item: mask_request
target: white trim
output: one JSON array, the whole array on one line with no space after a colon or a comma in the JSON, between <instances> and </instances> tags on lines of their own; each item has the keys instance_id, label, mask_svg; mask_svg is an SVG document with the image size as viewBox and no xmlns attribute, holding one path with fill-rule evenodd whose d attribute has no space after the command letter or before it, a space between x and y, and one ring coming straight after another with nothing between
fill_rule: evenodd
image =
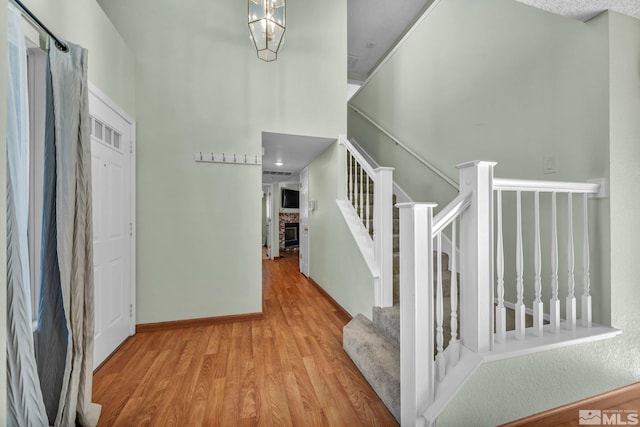
<instances>
[{"instance_id":1,"label":"white trim","mask_svg":"<svg viewBox=\"0 0 640 427\"><path fill-rule=\"evenodd\" d=\"M299 227L298 234L300 259L306 257L306 273L301 271L301 273L307 277L310 277L311 267L310 269L311 258L310 254L311 226L311 219L310 217L311 211L309 207L309 202L311 201L310 190L310 176L309 165L307 165L299 173L300 180L298 183L302 188L302 178L303 173L306 174L306 183L307 201L306 205L299 209L299 219L303 210L306 210L307 225L306 223L307 231L306 229L307 235L306 244L304 248L300 243L300 237L301 233L300 226L300 218L299 221ZM304 249L305 255L301 254Z\"/></svg>"},{"instance_id":2,"label":"white trim","mask_svg":"<svg viewBox=\"0 0 640 427\"><path fill-rule=\"evenodd\" d=\"M357 243L357 246L360 250L363 257L374 280L380 278L380 269L376 262L374 246L372 241L362 222L357 215L351 203L345 200L335 200L353 236Z\"/></svg>"},{"instance_id":3,"label":"white trim","mask_svg":"<svg viewBox=\"0 0 640 427\"><path fill-rule=\"evenodd\" d=\"M124 119L131 127L129 152L130 170L130 179L131 183L130 192L130 219L131 223L130 228L130 255L131 259L130 268L131 300L130 335L134 335L136 326L136 290L137 286L136 279L136 244L137 232L136 209L136 141L136 121L109 97L90 81L88 81L88 85L89 93L92 94L113 111ZM126 152L124 145L127 141L123 141L123 152Z\"/></svg>"},{"instance_id":4,"label":"white trim","mask_svg":"<svg viewBox=\"0 0 640 427\"><path fill-rule=\"evenodd\" d=\"M433 403L428 406L423 415L428 423L434 423L451 400L478 368L482 364L519 356L527 355L577 344L602 340L614 337L621 334L620 330L594 324L591 328L585 328L579 327L572 331L562 328L557 334L549 330L549 325L544 326L544 335L540 337L533 335L533 328L526 328L526 340L516 340L513 331L507 332L508 340L506 344L494 344L494 351L475 353L471 351L463 345L461 349L460 361L439 384ZM446 347L445 357L448 351L451 347Z\"/></svg>"},{"instance_id":5,"label":"white trim","mask_svg":"<svg viewBox=\"0 0 640 427\"><path fill-rule=\"evenodd\" d=\"M594 194L598 193L599 187L599 183L560 182L562 181L545 181L501 178L493 178L493 189L505 191L531 191L550 192L573 193L587 193Z\"/></svg>"},{"instance_id":6,"label":"white trim","mask_svg":"<svg viewBox=\"0 0 640 427\"><path fill-rule=\"evenodd\" d=\"M268 209L266 209L267 218L268 222L267 245L267 249L268 251L267 256L269 260L273 260L273 242L274 238L273 234L273 226L274 220L273 216L274 212L273 203L274 198L273 195L273 182L268 184L262 184L263 190L266 186L267 192L266 196L268 200Z\"/></svg>"},{"instance_id":7,"label":"white trim","mask_svg":"<svg viewBox=\"0 0 640 427\"><path fill-rule=\"evenodd\" d=\"M126 121L133 126L135 125L135 120L124 110L114 101L109 97L95 85L90 81L88 81L89 92L94 95L106 104L110 108L119 115ZM133 139L135 139L135 135L133 135Z\"/></svg>"},{"instance_id":8,"label":"white trim","mask_svg":"<svg viewBox=\"0 0 640 427\"><path fill-rule=\"evenodd\" d=\"M433 224L432 237L435 238L437 234L442 232L446 227L458 217L470 206L472 198L472 193L461 194L458 196L444 208L434 217Z\"/></svg>"},{"instance_id":9,"label":"white trim","mask_svg":"<svg viewBox=\"0 0 640 427\"><path fill-rule=\"evenodd\" d=\"M393 194L396 195L396 203L409 203L414 201L411 198L394 180L393 183ZM355 138L350 138L349 140L353 147L375 168L379 168L380 166L359 144Z\"/></svg>"},{"instance_id":10,"label":"white trim","mask_svg":"<svg viewBox=\"0 0 640 427\"><path fill-rule=\"evenodd\" d=\"M132 319L130 335L134 335L136 327L136 315L137 311L136 290L137 263L136 260L137 222L136 187L137 189L136 159L137 148L136 141L136 133L137 125L135 121L131 121L130 157L131 195L130 203L131 221L131 238L130 242L131 254L131 291Z\"/></svg>"}]
</instances>

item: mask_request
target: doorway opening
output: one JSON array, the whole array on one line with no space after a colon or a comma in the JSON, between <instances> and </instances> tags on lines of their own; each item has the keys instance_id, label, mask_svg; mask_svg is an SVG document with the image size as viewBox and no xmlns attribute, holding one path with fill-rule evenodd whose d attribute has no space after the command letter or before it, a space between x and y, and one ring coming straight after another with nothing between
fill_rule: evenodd
<instances>
[{"instance_id":1,"label":"doorway opening","mask_svg":"<svg viewBox=\"0 0 640 427\"><path fill-rule=\"evenodd\" d=\"M267 259L272 260L281 257L295 256L299 258L300 271L308 277L310 273L310 240L312 232L312 221L309 221L310 205L315 207L310 189L310 180L309 165L337 139L286 134L262 132L263 158L262 167L263 201L263 254L267 254Z\"/></svg>"}]
</instances>

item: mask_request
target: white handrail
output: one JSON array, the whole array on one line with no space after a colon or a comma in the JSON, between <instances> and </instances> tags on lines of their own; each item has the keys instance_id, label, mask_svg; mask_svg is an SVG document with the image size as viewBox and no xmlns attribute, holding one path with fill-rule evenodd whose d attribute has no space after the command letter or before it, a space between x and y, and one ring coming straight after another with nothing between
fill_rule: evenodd
<instances>
[{"instance_id":1,"label":"white handrail","mask_svg":"<svg viewBox=\"0 0 640 427\"><path fill-rule=\"evenodd\" d=\"M464 194L460 194L434 217L432 237L434 238L456 218L470 205L472 196L471 192Z\"/></svg>"},{"instance_id":2,"label":"white handrail","mask_svg":"<svg viewBox=\"0 0 640 427\"><path fill-rule=\"evenodd\" d=\"M375 171L380 168L373 168L367 160L353 145L347 138L340 136L340 142L346 146L348 150L351 154L362 167L373 180L375 176Z\"/></svg>"},{"instance_id":3,"label":"white handrail","mask_svg":"<svg viewBox=\"0 0 640 427\"><path fill-rule=\"evenodd\" d=\"M353 105L349 105L350 108L367 120L396 144L429 169L441 178L455 189L459 191L459 185L436 167L424 159L414 151L391 134L374 120L365 113Z\"/></svg>"},{"instance_id":4,"label":"white handrail","mask_svg":"<svg viewBox=\"0 0 640 427\"><path fill-rule=\"evenodd\" d=\"M393 168L385 167L374 167L367 159L345 136L341 135L339 141L341 161L340 180L338 204L374 278L374 302L377 307L388 307L393 305L393 211L392 207L393 187ZM341 193L347 191L346 196Z\"/></svg>"},{"instance_id":5,"label":"white handrail","mask_svg":"<svg viewBox=\"0 0 640 427\"><path fill-rule=\"evenodd\" d=\"M599 188L599 184L595 183L568 182L556 181L523 180L522 179L493 178L493 189L507 191L531 191L565 193L589 193L593 194L598 193Z\"/></svg>"}]
</instances>

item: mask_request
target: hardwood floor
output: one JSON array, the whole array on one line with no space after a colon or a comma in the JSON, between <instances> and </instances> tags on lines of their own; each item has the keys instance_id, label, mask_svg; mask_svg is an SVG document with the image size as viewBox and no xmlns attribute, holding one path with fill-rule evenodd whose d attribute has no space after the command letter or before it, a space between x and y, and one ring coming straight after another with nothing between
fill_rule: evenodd
<instances>
[{"instance_id":1,"label":"hardwood floor","mask_svg":"<svg viewBox=\"0 0 640 427\"><path fill-rule=\"evenodd\" d=\"M263 292L264 320L141 333L129 339L94 375L93 400L102 405L102 414L98 426L394 426L398 424L342 349L342 328L348 321L298 272L298 256L286 257L276 261L263 260Z\"/></svg>"},{"instance_id":2,"label":"hardwood floor","mask_svg":"<svg viewBox=\"0 0 640 427\"><path fill-rule=\"evenodd\" d=\"M553 409L505 424L499 427L580 427L580 410L601 411L598 415L602 417L602 424L611 425L638 425L638 414L640 410L640 382L634 384ZM614 419L606 422L605 417ZM631 414L636 414L631 419Z\"/></svg>"}]
</instances>

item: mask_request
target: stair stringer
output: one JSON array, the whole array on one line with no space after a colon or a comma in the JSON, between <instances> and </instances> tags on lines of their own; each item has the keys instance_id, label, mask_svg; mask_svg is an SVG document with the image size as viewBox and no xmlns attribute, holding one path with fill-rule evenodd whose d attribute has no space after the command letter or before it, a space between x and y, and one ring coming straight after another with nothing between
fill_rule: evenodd
<instances>
[{"instance_id":1,"label":"stair stringer","mask_svg":"<svg viewBox=\"0 0 640 427\"><path fill-rule=\"evenodd\" d=\"M350 231L374 279L374 283L379 282L380 276L380 269L376 262L375 255L375 248L371 239L367 231L352 205L348 200L336 200L338 207L341 212Z\"/></svg>"},{"instance_id":2,"label":"stair stringer","mask_svg":"<svg viewBox=\"0 0 640 427\"><path fill-rule=\"evenodd\" d=\"M517 341L513 331L508 332L510 339L507 344L495 344L492 351L476 353L460 345L460 359L456 365L448 369L444 380L436 384L435 400L424 411L423 416L427 426L434 426L437 419L452 399L464 385L473 375L478 367L484 363L493 362L556 349L578 344L612 338L622 333L622 331L610 327L594 324L589 328L578 328L574 330L568 330L563 327L556 333L551 333L550 326L545 324L545 334L541 336L533 336L533 328L527 328L527 340ZM444 352L445 359L450 360L450 346Z\"/></svg>"},{"instance_id":3,"label":"stair stringer","mask_svg":"<svg viewBox=\"0 0 640 427\"><path fill-rule=\"evenodd\" d=\"M460 348L460 358L456 365L447 370L447 373L442 382L436 382L436 391L434 400L423 413L426 426L435 426L436 421L445 408L457 393L461 390L464 385L473 375L477 369L483 362L483 357L461 345ZM448 351L452 347L448 347L444 353L445 357L449 359Z\"/></svg>"}]
</instances>

